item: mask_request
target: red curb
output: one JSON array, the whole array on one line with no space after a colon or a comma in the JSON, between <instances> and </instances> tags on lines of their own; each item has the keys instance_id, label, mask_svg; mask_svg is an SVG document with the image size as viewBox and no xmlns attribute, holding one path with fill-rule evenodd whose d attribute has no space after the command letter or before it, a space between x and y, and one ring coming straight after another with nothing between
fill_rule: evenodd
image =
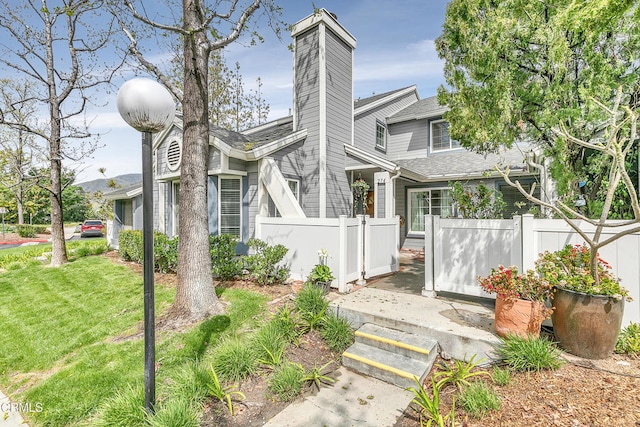
<instances>
[{"instance_id":1,"label":"red curb","mask_svg":"<svg viewBox=\"0 0 640 427\"><path fill-rule=\"evenodd\" d=\"M50 241L48 240L19 240L15 241L0 241L0 245L13 244L17 245L21 245L27 243L46 243Z\"/></svg>"}]
</instances>

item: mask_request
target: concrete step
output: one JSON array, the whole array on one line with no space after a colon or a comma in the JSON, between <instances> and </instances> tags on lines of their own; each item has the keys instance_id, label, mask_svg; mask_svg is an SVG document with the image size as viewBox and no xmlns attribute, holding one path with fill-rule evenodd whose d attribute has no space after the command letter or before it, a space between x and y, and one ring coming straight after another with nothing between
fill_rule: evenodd
<instances>
[{"instance_id":1,"label":"concrete step","mask_svg":"<svg viewBox=\"0 0 640 427\"><path fill-rule=\"evenodd\" d=\"M485 359L485 363L491 363L495 356L494 352L495 346L501 341L493 332L493 310L478 304L441 298L431 298L365 287L352 293L341 296L330 302L329 309L348 320L355 330L369 323L430 338L438 342L440 351L455 359L468 360L475 354L476 360Z\"/></svg>"},{"instance_id":2,"label":"concrete step","mask_svg":"<svg viewBox=\"0 0 640 427\"><path fill-rule=\"evenodd\" d=\"M343 353L342 358L342 364L347 367L356 371L398 386L404 388L415 386L414 377L423 382L431 367L427 363L362 343L356 342Z\"/></svg>"},{"instance_id":3,"label":"concrete step","mask_svg":"<svg viewBox=\"0 0 640 427\"><path fill-rule=\"evenodd\" d=\"M355 332L355 341L408 357L417 360L422 361L429 365L433 364L438 352L438 345L436 341L424 336L389 328L374 324L369 323L365 324Z\"/></svg>"}]
</instances>

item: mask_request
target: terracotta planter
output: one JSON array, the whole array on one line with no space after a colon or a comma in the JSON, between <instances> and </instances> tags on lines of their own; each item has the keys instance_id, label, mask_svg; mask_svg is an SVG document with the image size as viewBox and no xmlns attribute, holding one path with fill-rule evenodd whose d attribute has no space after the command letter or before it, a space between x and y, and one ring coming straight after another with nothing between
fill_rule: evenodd
<instances>
[{"instance_id":1,"label":"terracotta planter","mask_svg":"<svg viewBox=\"0 0 640 427\"><path fill-rule=\"evenodd\" d=\"M621 324L624 311L625 299L617 300L608 296L591 295L558 288L552 297L552 303L555 308L552 318L555 336L561 347L570 353L587 359L601 359L606 358L612 354L621 328Z\"/></svg>"},{"instance_id":2,"label":"terracotta planter","mask_svg":"<svg viewBox=\"0 0 640 427\"><path fill-rule=\"evenodd\" d=\"M494 328L498 335L502 337L509 335L516 335L524 337L531 336L538 337L540 332L541 324L544 319L543 311L545 306L542 303L526 300L519 299L507 301L499 297L496 298Z\"/></svg>"}]
</instances>

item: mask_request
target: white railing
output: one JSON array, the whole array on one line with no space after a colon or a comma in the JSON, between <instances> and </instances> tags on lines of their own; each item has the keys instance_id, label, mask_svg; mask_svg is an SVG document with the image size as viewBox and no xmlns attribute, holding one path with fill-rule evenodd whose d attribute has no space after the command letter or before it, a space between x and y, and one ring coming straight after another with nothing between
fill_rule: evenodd
<instances>
[{"instance_id":1,"label":"white railing","mask_svg":"<svg viewBox=\"0 0 640 427\"><path fill-rule=\"evenodd\" d=\"M289 249L284 261L290 269L290 276L297 280L305 280L315 264L319 263L318 251L323 248L330 255L326 262L336 278L331 285L346 293L349 289L348 283L362 278L398 270L399 248L399 217L391 219L378 219L360 216L356 218L341 216L337 218L276 218L256 216L255 237L271 244L281 244Z\"/></svg>"},{"instance_id":2,"label":"white railing","mask_svg":"<svg viewBox=\"0 0 640 427\"><path fill-rule=\"evenodd\" d=\"M580 236L562 220L536 219L531 215L515 216L512 220L490 220L442 219L437 216L425 216L425 294L430 294L437 291L458 293L473 296L492 297L482 291L477 282L476 277L489 275L491 269L501 265L517 265L522 271L534 267L534 263L540 253L546 250L553 251L560 249L568 244L584 243ZM622 285L629 289L633 301L626 304L623 323L640 322L640 233L634 233L613 242L600 250L600 256L612 265L614 273L621 279ZM605 230L601 239L605 239L615 232L621 232L625 227L617 227L612 230ZM580 225L581 230L589 234L593 233L594 227L585 223Z\"/></svg>"}]
</instances>

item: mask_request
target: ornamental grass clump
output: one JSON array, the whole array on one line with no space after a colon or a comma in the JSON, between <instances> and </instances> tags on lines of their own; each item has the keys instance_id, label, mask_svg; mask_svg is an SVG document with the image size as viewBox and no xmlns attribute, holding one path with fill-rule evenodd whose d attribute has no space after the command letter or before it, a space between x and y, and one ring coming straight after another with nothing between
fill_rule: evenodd
<instances>
[{"instance_id":1,"label":"ornamental grass clump","mask_svg":"<svg viewBox=\"0 0 640 427\"><path fill-rule=\"evenodd\" d=\"M491 294L495 293L497 297L507 301L511 301L517 299L522 299L544 303L550 294L553 286L549 281L536 276L535 271L529 270L524 274L519 274L517 267L513 266L507 267L501 265L496 269L492 269L490 275L486 277L478 277L479 284L484 291Z\"/></svg>"},{"instance_id":2,"label":"ornamental grass clump","mask_svg":"<svg viewBox=\"0 0 640 427\"><path fill-rule=\"evenodd\" d=\"M612 267L597 255L596 271L592 271L590 249L584 245L576 245L568 245L556 252L544 251L536 262L536 270L541 279L556 287L587 294L609 296L619 300L626 298L627 301L631 301L628 290L620 285L620 280L612 272Z\"/></svg>"}]
</instances>

